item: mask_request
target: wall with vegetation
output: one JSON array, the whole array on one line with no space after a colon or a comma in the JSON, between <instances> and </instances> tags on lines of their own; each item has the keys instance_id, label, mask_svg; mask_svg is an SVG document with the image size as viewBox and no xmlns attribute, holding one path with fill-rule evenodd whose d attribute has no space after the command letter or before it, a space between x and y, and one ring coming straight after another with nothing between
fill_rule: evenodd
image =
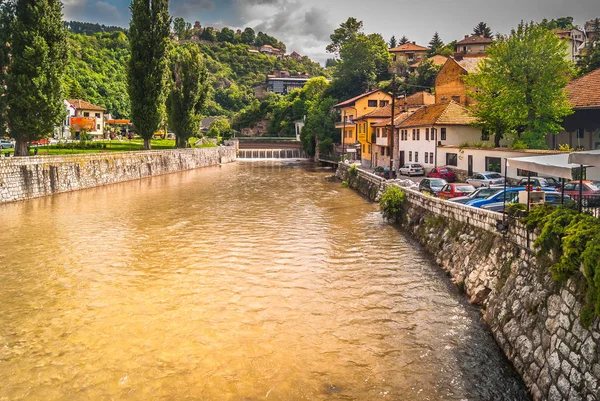
<instances>
[{"instance_id":1,"label":"wall with vegetation","mask_svg":"<svg viewBox=\"0 0 600 401\"><path fill-rule=\"evenodd\" d=\"M121 182L186 170L232 162L236 160L236 147L211 148L138 152L121 152L97 154L11 158L0 158L0 204L15 201L23 200Z\"/></svg>"},{"instance_id":2,"label":"wall with vegetation","mask_svg":"<svg viewBox=\"0 0 600 401\"><path fill-rule=\"evenodd\" d=\"M542 250L539 255L534 252L534 242L548 234L543 230L536 235L528 232L522 223L512 222L507 234L497 233L496 224L501 215L443 201L409 190L405 190L406 198L399 221L403 228L419 241L449 275L454 283L465 292L471 302L481 306L485 321L489 326L498 344L521 375L534 400L600 400L600 319L588 315L586 324L582 323L581 312L589 304L590 288L581 274L574 273L560 281L555 280L549 270L548 251ZM341 166L336 175L348 184L373 200L379 199L387 184L376 176L360 171L350 172L347 166ZM568 259L579 265L580 255L568 254ZM553 222L552 227L559 227L558 222Z\"/></svg>"}]
</instances>

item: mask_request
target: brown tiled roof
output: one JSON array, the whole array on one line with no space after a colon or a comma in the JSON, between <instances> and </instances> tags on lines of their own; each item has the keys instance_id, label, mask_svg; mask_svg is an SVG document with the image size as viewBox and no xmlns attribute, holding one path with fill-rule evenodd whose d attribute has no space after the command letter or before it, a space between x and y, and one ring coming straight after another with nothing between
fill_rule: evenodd
<instances>
[{"instance_id":1,"label":"brown tiled roof","mask_svg":"<svg viewBox=\"0 0 600 401\"><path fill-rule=\"evenodd\" d=\"M106 111L106 109L102 107L94 105L90 103L80 99L67 99L67 102L73 106L77 109L89 110Z\"/></svg>"},{"instance_id":2,"label":"brown tiled roof","mask_svg":"<svg viewBox=\"0 0 600 401\"><path fill-rule=\"evenodd\" d=\"M429 48L418 45L411 43L407 43L391 49L389 49L389 52L400 52L419 51L425 51L429 50Z\"/></svg>"},{"instance_id":3,"label":"brown tiled roof","mask_svg":"<svg viewBox=\"0 0 600 401\"><path fill-rule=\"evenodd\" d=\"M400 124L397 126L401 128L440 125L469 125L476 121L475 117L470 116L467 109L455 102L451 101L450 103L436 104L422 107Z\"/></svg>"},{"instance_id":4,"label":"brown tiled roof","mask_svg":"<svg viewBox=\"0 0 600 401\"><path fill-rule=\"evenodd\" d=\"M573 104L576 109L581 108L600 108L600 69L598 69L570 82L566 88L569 101Z\"/></svg>"},{"instance_id":5,"label":"brown tiled roof","mask_svg":"<svg viewBox=\"0 0 600 401\"><path fill-rule=\"evenodd\" d=\"M391 112L392 108L391 103L386 106L378 108L371 112L355 119L355 121L364 119L373 118L382 118L391 117ZM401 104L401 101L397 100L395 105L396 113L400 113L402 110L403 104Z\"/></svg>"},{"instance_id":6,"label":"brown tiled roof","mask_svg":"<svg viewBox=\"0 0 600 401\"><path fill-rule=\"evenodd\" d=\"M479 44L489 44L493 43L493 40L479 35L473 35L471 36L466 38L462 40L457 42L456 45L460 45Z\"/></svg>"},{"instance_id":7,"label":"brown tiled roof","mask_svg":"<svg viewBox=\"0 0 600 401\"><path fill-rule=\"evenodd\" d=\"M423 62L430 60L432 61L434 65L439 66L443 65L447 61L448 57L440 55L436 55L434 56L429 58L425 58L419 61L412 64L411 63L411 67L415 68L419 66Z\"/></svg>"},{"instance_id":8,"label":"brown tiled roof","mask_svg":"<svg viewBox=\"0 0 600 401\"><path fill-rule=\"evenodd\" d=\"M395 126L397 126L408 117L413 113L410 112L403 112L394 117L395 122ZM390 125L391 119L392 118L385 118L383 119L377 120L375 123L371 124L374 127L385 127Z\"/></svg>"},{"instance_id":9,"label":"brown tiled roof","mask_svg":"<svg viewBox=\"0 0 600 401\"><path fill-rule=\"evenodd\" d=\"M347 100L338 104L333 107L335 108L339 108L348 106L352 105L358 100L362 98L381 91L380 89L375 89L377 90L372 90L355 97Z\"/></svg>"},{"instance_id":10,"label":"brown tiled roof","mask_svg":"<svg viewBox=\"0 0 600 401\"><path fill-rule=\"evenodd\" d=\"M487 59L487 57L466 57L461 60L456 62L463 68L463 69L469 73L472 73L477 72L479 64L482 60Z\"/></svg>"}]
</instances>

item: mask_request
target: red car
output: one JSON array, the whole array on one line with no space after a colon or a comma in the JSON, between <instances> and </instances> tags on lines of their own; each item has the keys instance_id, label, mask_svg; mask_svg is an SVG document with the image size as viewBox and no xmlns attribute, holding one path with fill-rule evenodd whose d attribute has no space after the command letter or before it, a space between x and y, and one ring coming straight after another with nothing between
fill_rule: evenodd
<instances>
[{"instance_id":1,"label":"red car","mask_svg":"<svg viewBox=\"0 0 600 401\"><path fill-rule=\"evenodd\" d=\"M582 196L582 205L585 207L592 206L596 206L600 205L600 189L593 181L583 181ZM578 181L572 181L564 185L564 193L570 196L573 200L577 201L579 200L580 182Z\"/></svg>"},{"instance_id":2,"label":"red car","mask_svg":"<svg viewBox=\"0 0 600 401\"><path fill-rule=\"evenodd\" d=\"M476 188L470 184L456 183L452 183L444 186L436 195L440 198L445 199L449 199L458 197L467 196L476 190Z\"/></svg>"},{"instance_id":3,"label":"red car","mask_svg":"<svg viewBox=\"0 0 600 401\"><path fill-rule=\"evenodd\" d=\"M427 175L427 177L434 178L440 178L445 180L448 182L454 182L456 181L456 177L455 172L451 169L447 167L436 167L438 168L433 168Z\"/></svg>"},{"instance_id":4,"label":"red car","mask_svg":"<svg viewBox=\"0 0 600 401\"><path fill-rule=\"evenodd\" d=\"M49 144L50 142L50 140L45 138L40 140L34 141L32 141L31 144L33 146L44 146Z\"/></svg>"}]
</instances>

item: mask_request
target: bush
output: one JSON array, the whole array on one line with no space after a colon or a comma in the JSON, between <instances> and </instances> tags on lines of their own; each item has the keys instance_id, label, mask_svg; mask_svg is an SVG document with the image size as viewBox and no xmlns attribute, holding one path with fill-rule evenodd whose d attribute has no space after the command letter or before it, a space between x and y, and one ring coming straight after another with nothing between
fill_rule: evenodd
<instances>
[{"instance_id":1,"label":"bush","mask_svg":"<svg viewBox=\"0 0 600 401\"><path fill-rule=\"evenodd\" d=\"M401 214L404 210L404 206L406 202L407 198L405 192L396 186L388 186L382 195L380 202L380 206L381 212L384 218L388 220L396 220L401 217Z\"/></svg>"}]
</instances>

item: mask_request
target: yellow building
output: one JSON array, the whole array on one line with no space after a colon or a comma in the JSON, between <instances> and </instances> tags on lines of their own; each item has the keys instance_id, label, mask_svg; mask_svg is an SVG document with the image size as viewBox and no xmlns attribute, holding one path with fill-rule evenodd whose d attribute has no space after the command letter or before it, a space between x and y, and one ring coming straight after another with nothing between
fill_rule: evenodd
<instances>
[{"instance_id":1,"label":"yellow building","mask_svg":"<svg viewBox=\"0 0 600 401\"><path fill-rule=\"evenodd\" d=\"M342 149L342 153L348 158L352 160L361 160L361 164L366 167L371 167L371 161L372 147L374 143L372 129L367 121L360 118L380 108L389 105L391 101L391 96L380 90L373 90L333 106L340 111L341 117L341 121L336 124L336 128L341 129Z\"/></svg>"}]
</instances>

